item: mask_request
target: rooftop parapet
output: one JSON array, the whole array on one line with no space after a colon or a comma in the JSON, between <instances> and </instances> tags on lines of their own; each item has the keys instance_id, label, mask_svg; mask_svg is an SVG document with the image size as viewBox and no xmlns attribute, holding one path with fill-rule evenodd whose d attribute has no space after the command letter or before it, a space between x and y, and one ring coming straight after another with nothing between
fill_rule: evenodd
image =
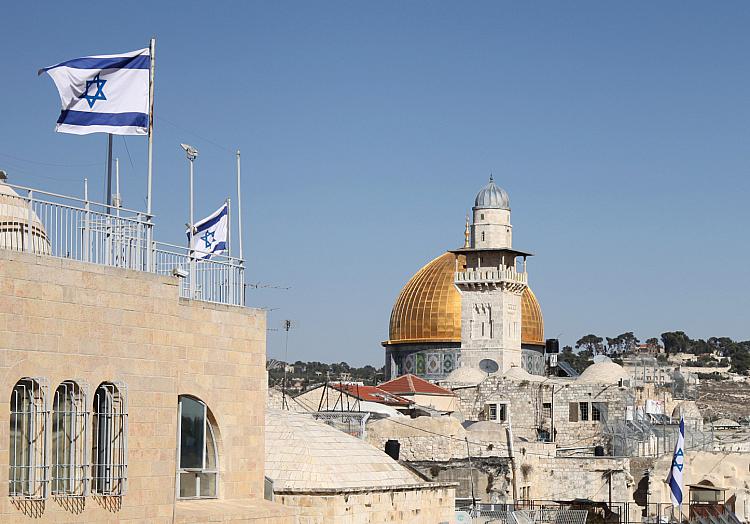
<instances>
[{"instance_id":1,"label":"rooftop parapet","mask_svg":"<svg viewBox=\"0 0 750 524\"><path fill-rule=\"evenodd\" d=\"M235 306L245 306L244 279L244 260L226 255L213 255L209 258L198 259L187 247L153 241L154 218L145 212L99 203L88 199L86 188L83 199L0 182L0 249L7 249L76 260L84 262L176 277L180 278L180 297Z\"/></svg>"}]
</instances>

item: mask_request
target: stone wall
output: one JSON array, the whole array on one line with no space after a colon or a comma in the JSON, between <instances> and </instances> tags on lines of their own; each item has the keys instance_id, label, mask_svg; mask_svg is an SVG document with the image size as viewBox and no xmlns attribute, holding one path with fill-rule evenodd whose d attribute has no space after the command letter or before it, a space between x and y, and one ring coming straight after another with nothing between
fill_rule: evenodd
<instances>
[{"instance_id":1,"label":"stone wall","mask_svg":"<svg viewBox=\"0 0 750 524\"><path fill-rule=\"evenodd\" d=\"M750 453L734 452L721 452L687 451L685 455L685 464L683 472L685 486L693 484L706 483L711 486L726 488L725 496L727 501L732 501L739 520L747 523L750 519ZM652 472L649 477L649 502L666 504L670 502L669 486L664 482L672 462L672 453L664 455L655 461ZM686 486L683 500L689 500L689 488ZM682 510L687 513L687 507Z\"/></svg>"},{"instance_id":2,"label":"stone wall","mask_svg":"<svg viewBox=\"0 0 750 524\"><path fill-rule=\"evenodd\" d=\"M177 412L178 394L190 394L206 402L216 422L219 457L219 502L263 497L265 370L265 313L259 310L216 305L178 299L178 279L54 258L0 250L0 400L0 452L0 485L6 495L0 496L0 522L27 522L32 515L37 522L84 522L117 521L171 522L176 511L183 521L191 521L189 507L202 501L175 502ZM93 391L104 381L122 382L127 388L128 416L128 490L121 500L105 500L88 497L74 501L49 499L37 502L13 501L7 496L9 467L9 401L14 384L23 377L41 377L48 382L47 402L50 407L55 390L62 381L73 380L89 386L88 410L92 406ZM289 515L289 511L280 507L275 515ZM86 447L91 450L90 430Z\"/></svg>"},{"instance_id":3,"label":"stone wall","mask_svg":"<svg viewBox=\"0 0 750 524\"><path fill-rule=\"evenodd\" d=\"M448 524L454 522L454 514L455 488L446 486L414 489L392 489L385 491L370 491L366 490L344 491L338 493L276 494L275 501L285 505L294 506L300 509L299 524Z\"/></svg>"},{"instance_id":4,"label":"stone wall","mask_svg":"<svg viewBox=\"0 0 750 524\"><path fill-rule=\"evenodd\" d=\"M600 384L580 382L575 380L542 380L538 376L526 381L492 375L477 386L452 386L442 383L457 394L460 408L457 415L467 420L485 420L484 408L487 403L504 403L508 405L514 434L533 441L538 439L540 430L555 434L555 441L560 447L573 446L591 447L600 444L606 447L607 443L602 433L602 422L592 420L592 405L605 406L606 416L611 420L625 420L627 406L633 404L632 394L628 388L622 388L614 384ZM589 421L580 420L580 416L571 416L571 408L578 408L578 403L587 403L589 416Z\"/></svg>"}]
</instances>

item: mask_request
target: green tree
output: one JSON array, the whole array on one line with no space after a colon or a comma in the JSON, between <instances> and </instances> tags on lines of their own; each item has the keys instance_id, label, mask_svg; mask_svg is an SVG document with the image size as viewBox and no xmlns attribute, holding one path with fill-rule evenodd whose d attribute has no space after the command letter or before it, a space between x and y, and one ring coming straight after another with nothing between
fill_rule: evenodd
<instances>
[{"instance_id":1,"label":"green tree","mask_svg":"<svg viewBox=\"0 0 750 524\"><path fill-rule=\"evenodd\" d=\"M661 334L661 338L666 354L673 354L683 352L687 352L691 342L690 338L682 331L678 331L674 332L666 332Z\"/></svg>"},{"instance_id":2,"label":"green tree","mask_svg":"<svg viewBox=\"0 0 750 524\"><path fill-rule=\"evenodd\" d=\"M597 336L593 334L589 334L584 336L577 341L575 345L576 348L582 350L588 350L593 354L602 353L604 349L602 342L603 342L602 337Z\"/></svg>"}]
</instances>

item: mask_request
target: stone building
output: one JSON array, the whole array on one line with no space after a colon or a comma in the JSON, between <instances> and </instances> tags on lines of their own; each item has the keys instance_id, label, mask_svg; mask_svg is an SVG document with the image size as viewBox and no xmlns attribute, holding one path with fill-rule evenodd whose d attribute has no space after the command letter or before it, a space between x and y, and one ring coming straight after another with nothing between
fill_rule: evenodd
<instances>
[{"instance_id":1,"label":"stone building","mask_svg":"<svg viewBox=\"0 0 750 524\"><path fill-rule=\"evenodd\" d=\"M535 374L543 374L545 369L543 319L539 303L528 285L526 260L530 253L515 250L512 246L512 229L508 194L491 179L477 194L472 211L472 223L467 220L464 246L435 258L416 273L402 289L391 311L388 340L382 343L386 350L386 380L410 373L432 380L440 380L461 366L478 367L481 360L503 372L518 365Z\"/></svg>"},{"instance_id":2,"label":"stone building","mask_svg":"<svg viewBox=\"0 0 750 524\"><path fill-rule=\"evenodd\" d=\"M266 474L273 483L272 489L274 501L300 510L299 524L377 524L398 523L421 524L452 523L454 514L455 485L448 482L428 482L387 455L363 441L315 420L311 416L269 409L266 419Z\"/></svg>"},{"instance_id":3,"label":"stone building","mask_svg":"<svg viewBox=\"0 0 750 524\"><path fill-rule=\"evenodd\" d=\"M221 516L223 522L294 523L296 511L264 500L265 314L262 310L181 298L180 278L74 260L78 252L57 237L50 237L36 214L8 216L9 209L31 210L31 203L0 184L0 211L5 229L0 254L0 390L5 400L0 404L0 484L6 492L0 499L0 522L203 522ZM75 209L56 204L57 216L73 216ZM72 242L81 241L81 230L73 229ZM18 243L8 238L28 239L29 233L36 240Z\"/></svg>"},{"instance_id":4,"label":"stone building","mask_svg":"<svg viewBox=\"0 0 750 524\"><path fill-rule=\"evenodd\" d=\"M750 522L750 452L712 452L688 450L685 454L683 474L687 493L684 498L685 506L690 500L690 486L699 485L721 489L721 498L730 505L741 522ZM654 462L648 480L649 501L653 504L668 504L670 500L669 487L665 481L672 463L672 454L665 454ZM658 506L650 506L651 515ZM684 512L688 514L688 508L684 508Z\"/></svg>"},{"instance_id":5,"label":"stone building","mask_svg":"<svg viewBox=\"0 0 750 524\"><path fill-rule=\"evenodd\" d=\"M632 413L634 402L632 390L619 384L625 374L621 367L614 363L609 362L591 365L578 379L548 378L532 375L520 368L512 368L503 375L488 375L480 382L473 383L461 378L458 370L455 376L449 376L440 384L453 390L460 398L460 409L456 412L466 420L486 420L505 425L512 423L514 434L532 441L538 440L552 442L562 447L571 446L587 447L592 454L596 445L608 446L603 424L610 420L626 420L629 406Z\"/></svg>"}]
</instances>

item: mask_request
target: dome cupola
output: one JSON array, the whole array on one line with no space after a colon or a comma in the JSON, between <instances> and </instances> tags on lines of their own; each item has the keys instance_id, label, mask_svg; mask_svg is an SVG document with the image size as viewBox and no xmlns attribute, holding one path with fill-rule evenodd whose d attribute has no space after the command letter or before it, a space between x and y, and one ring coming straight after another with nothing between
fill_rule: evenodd
<instances>
[{"instance_id":1,"label":"dome cupola","mask_svg":"<svg viewBox=\"0 0 750 524\"><path fill-rule=\"evenodd\" d=\"M474 208L490 209L499 209L510 210L509 197L506 191L495 184L491 174L488 184L483 187L476 196Z\"/></svg>"}]
</instances>

